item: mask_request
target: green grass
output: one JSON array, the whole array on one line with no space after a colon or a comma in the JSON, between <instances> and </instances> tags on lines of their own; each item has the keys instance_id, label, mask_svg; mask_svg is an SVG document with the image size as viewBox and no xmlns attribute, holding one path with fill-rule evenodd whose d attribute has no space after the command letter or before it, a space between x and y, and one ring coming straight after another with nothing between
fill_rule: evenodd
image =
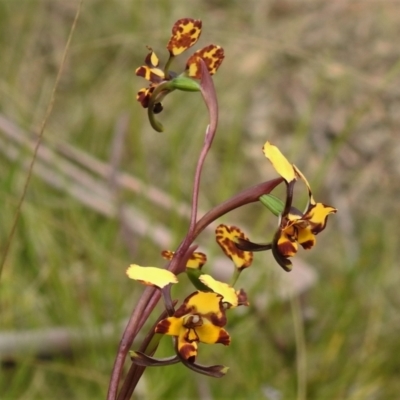
<instances>
[{"instance_id":1,"label":"green grass","mask_svg":"<svg viewBox=\"0 0 400 400\"><path fill-rule=\"evenodd\" d=\"M190 201L194 163L202 144L208 115L199 94L174 93L164 101L165 110L158 117L165 127L163 134L152 130L135 96L145 82L133 74L136 67L142 64L149 44L162 60L173 21L186 16L203 19L203 33L197 48L212 42L224 46L226 57L214 79L220 107L219 129L204 169L200 206L205 211L242 189L275 176L260 149L267 139L278 145L308 177L317 199L340 209L311 251L298 254L318 272L318 282L298 299L301 320L300 327L293 316L297 303L275 299L278 265L266 253L257 253L255 263L239 283L246 288L252 305L246 310L231 310L228 328L233 340L230 347L202 345L199 360L203 364L223 363L231 368L225 379L201 378L181 365L146 370L135 399L187 399L191 398L240 399L299 399L296 355L299 349L294 329L304 329L307 399L396 399L400 390L399 371L398 311L400 306L398 263L399 179L399 50L400 2L310 1L171 1L85 0L57 92L56 101L44 133L43 145L51 149L66 143L109 164L117 123L127 114L129 120L118 168L171 195L176 204ZM74 344L67 352L36 355L29 352L4 360L0 375L0 397L6 399L80 399L105 398L124 319L128 317L143 289L124 276L128 264L164 265L150 228L145 235L124 232L121 220L97 211L105 197L94 189L87 190L95 204L89 208L70 194L75 180L57 177L59 188L54 188L34 173L29 185L0 281L0 333L66 327L97 333L96 339ZM0 0L0 115L26 131L39 133L78 3L50 0ZM33 155L24 147L13 160L7 157L11 142L0 123L0 203L1 207L0 240L3 255L27 177L24 165ZM121 189L119 196L123 205L134 206L152 227L158 223L169 230L172 249L180 242L187 228L187 220L150 202L143 193ZM251 205L224 217L222 222L245 226L248 236L270 239L276 222L260 205ZM221 255L210 234L204 233L198 242L210 248L209 257ZM171 355L171 342L165 337L157 355ZM60 159L47 162L47 173L60 173ZM274 300L264 306L256 300L266 291ZM92 175L108 194L112 190L105 179ZM100 330L104 323L116 328L110 335ZM184 68L185 54L179 58L175 68ZM183 295L191 291L186 287L177 291Z\"/></svg>"}]
</instances>

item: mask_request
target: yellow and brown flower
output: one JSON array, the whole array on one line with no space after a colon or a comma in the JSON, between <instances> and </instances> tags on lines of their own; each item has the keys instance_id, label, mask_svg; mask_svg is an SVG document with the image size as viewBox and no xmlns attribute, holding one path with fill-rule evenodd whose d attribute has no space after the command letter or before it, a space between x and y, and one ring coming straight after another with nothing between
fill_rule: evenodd
<instances>
[{"instance_id":1,"label":"yellow and brown flower","mask_svg":"<svg viewBox=\"0 0 400 400\"><path fill-rule=\"evenodd\" d=\"M239 239L238 247L243 250L259 251L272 249L273 254L277 262L287 271L292 270L292 262L288 259L297 253L299 245L306 249L311 249L316 243L316 235L325 229L327 221L328 215L337 211L334 207L321 203L317 203L312 194L310 186L306 178L296 166L289 163L277 147L266 142L263 148L264 153L280 176L284 179L287 187L287 193L285 207L280 217L279 226L274 236L272 243L266 244L256 244L244 239ZM292 206L292 197L294 184L299 178L307 185L309 199L307 206L303 213L296 208Z\"/></svg>"},{"instance_id":2,"label":"yellow and brown flower","mask_svg":"<svg viewBox=\"0 0 400 400\"><path fill-rule=\"evenodd\" d=\"M144 65L136 69L136 75L144 78L151 83L147 88L140 89L137 95L137 99L144 108L149 108L150 100L156 88L161 84L172 80L178 77L178 74L168 69L174 57L182 53L194 45L198 40L201 34L202 22L191 18L184 18L176 21L172 29L172 34L167 46L169 53L169 58L165 65L164 69L159 68L159 60L155 52L149 47L149 53L145 59ZM212 44L202 49L197 51L188 59L185 71L180 75L195 79L200 79L201 75L200 58L204 61L211 76L216 72L223 60L224 56L224 52L221 47ZM157 113L161 112L163 108L161 102L165 96L176 88L172 85L164 85L158 93L156 93L152 112Z\"/></svg>"},{"instance_id":3,"label":"yellow and brown flower","mask_svg":"<svg viewBox=\"0 0 400 400\"><path fill-rule=\"evenodd\" d=\"M177 348L180 356L185 360L189 362L194 362L197 355L199 342L209 344L220 343L226 345L230 345L230 337L227 331L222 327L226 325L225 310L222 301L222 296L212 292L203 292L197 291L186 298L183 304L175 311L174 315L160 321L156 327L155 332L158 333L177 337Z\"/></svg>"}]
</instances>

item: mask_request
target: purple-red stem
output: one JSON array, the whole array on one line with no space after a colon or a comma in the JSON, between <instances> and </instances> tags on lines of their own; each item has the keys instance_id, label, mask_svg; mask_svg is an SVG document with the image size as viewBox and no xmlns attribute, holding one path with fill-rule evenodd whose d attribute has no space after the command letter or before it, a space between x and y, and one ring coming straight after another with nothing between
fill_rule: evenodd
<instances>
[{"instance_id":1,"label":"purple-red stem","mask_svg":"<svg viewBox=\"0 0 400 400\"><path fill-rule=\"evenodd\" d=\"M118 394L118 400L125 400L130 398L137 384L146 367L137 365L132 363L119 393ZM164 310L157 319L151 328L143 341L140 346L139 351L145 352L154 335L155 329L159 321L160 321L168 316L167 312L168 311ZM148 355L153 355L156 350L155 350ZM177 302L176 300L174 306Z\"/></svg>"},{"instance_id":2,"label":"purple-red stem","mask_svg":"<svg viewBox=\"0 0 400 400\"><path fill-rule=\"evenodd\" d=\"M215 207L207 213L197 222L195 231L194 232L194 239L210 224L223 215L237 208L253 202L257 202L262 195L268 194L279 184L284 180L281 178L276 178L276 179L264 182L244 190L226 201Z\"/></svg>"}]
</instances>

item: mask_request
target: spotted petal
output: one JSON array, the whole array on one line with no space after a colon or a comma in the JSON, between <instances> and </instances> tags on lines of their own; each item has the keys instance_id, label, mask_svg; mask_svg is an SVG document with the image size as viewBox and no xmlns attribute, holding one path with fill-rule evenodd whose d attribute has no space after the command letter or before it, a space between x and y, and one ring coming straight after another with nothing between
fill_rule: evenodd
<instances>
[{"instance_id":1,"label":"spotted petal","mask_svg":"<svg viewBox=\"0 0 400 400\"><path fill-rule=\"evenodd\" d=\"M158 59L155 53L151 51L146 57L145 62L146 65L138 67L135 72L136 75L144 78L149 81L153 83L159 83L165 80L165 75L163 70L157 67L159 63Z\"/></svg>"},{"instance_id":2,"label":"spotted petal","mask_svg":"<svg viewBox=\"0 0 400 400\"><path fill-rule=\"evenodd\" d=\"M175 56L180 54L195 44L199 38L201 33L202 21L189 18L184 18L177 21L174 25L172 29L172 35L167 45L167 48L172 56Z\"/></svg>"},{"instance_id":3,"label":"spotted petal","mask_svg":"<svg viewBox=\"0 0 400 400\"><path fill-rule=\"evenodd\" d=\"M136 280L146 285L162 288L169 284L176 283L178 282L177 277L171 272L167 270L153 267L143 267L132 263L126 272L129 278Z\"/></svg>"},{"instance_id":4,"label":"spotted petal","mask_svg":"<svg viewBox=\"0 0 400 400\"><path fill-rule=\"evenodd\" d=\"M234 226L229 226L221 224L216 228L216 240L219 245L224 252L233 262L238 269L241 270L250 266L253 260L253 256L252 252L240 250L236 245L240 242L241 239L248 240L247 236L238 228Z\"/></svg>"},{"instance_id":5,"label":"spotted petal","mask_svg":"<svg viewBox=\"0 0 400 400\"><path fill-rule=\"evenodd\" d=\"M201 70L200 59L203 59L207 67L209 74L211 75L215 74L222 62L224 58L224 51L222 47L211 44L204 48L195 52L188 60L186 66L187 74L191 77L197 79L201 79Z\"/></svg>"},{"instance_id":6,"label":"spotted petal","mask_svg":"<svg viewBox=\"0 0 400 400\"><path fill-rule=\"evenodd\" d=\"M266 157L270 161L277 172L287 183L289 183L296 180L296 176L295 171L293 166L280 151L277 147L271 144L267 141L263 147L263 151Z\"/></svg>"},{"instance_id":7,"label":"spotted petal","mask_svg":"<svg viewBox=\"0 0 400 400\"><path fill-rule=\"evenodd\" d=\"M154 90L155 87L153 86L149 86L151 87L140 89L138 93L137 94L136 98L141 104L143 108L148 108L151 95Z\"/></svg>"}]
</instances>

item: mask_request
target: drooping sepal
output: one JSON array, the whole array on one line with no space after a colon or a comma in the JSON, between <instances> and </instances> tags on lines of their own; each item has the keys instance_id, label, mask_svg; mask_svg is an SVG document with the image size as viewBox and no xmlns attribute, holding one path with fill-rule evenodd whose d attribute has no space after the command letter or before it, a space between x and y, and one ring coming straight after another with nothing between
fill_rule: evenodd
<instances>
[{"instance_id":1,"label":"drooping sepal","mask_svg":"<svg viewBox=\"0 0 400 400\"><path fill-rule=\"evenodd\" d=\"M230 368L222 365L218 365L206 366L196 363L194 358L187 359L182 357L178 350L178 338L174 337L175 349L178 356L181 360L184 365L195 372L208 376L216 378L221 378L226 374L229 369Z\"/></svg>"},{"instance_id":2,"label":"drooping sepal","mask_svg":"<svg viewBox=\"0 0 400 400\"><path fill-rule=\"evenodd\" d=\"M129 351L130 357L133 363L140 366L150 367L171 365L179 363L181 360L176 354L173 356L161 359L155 358L145 354L145 353L138 351Z\"/></svg>"},{"instance_id":3,"label":"drooping sepal","mask_svg":"<svg viewBox=\"0 0 400 400\"><path fill-rule=\"evenodd\" d=\"M272 246L272 243L263 244L259 244L243 239L240 238L236 244L235 244L237 248L244 251L248 251L257 252L271 250Z\"/></svg>"}]
</instances>

